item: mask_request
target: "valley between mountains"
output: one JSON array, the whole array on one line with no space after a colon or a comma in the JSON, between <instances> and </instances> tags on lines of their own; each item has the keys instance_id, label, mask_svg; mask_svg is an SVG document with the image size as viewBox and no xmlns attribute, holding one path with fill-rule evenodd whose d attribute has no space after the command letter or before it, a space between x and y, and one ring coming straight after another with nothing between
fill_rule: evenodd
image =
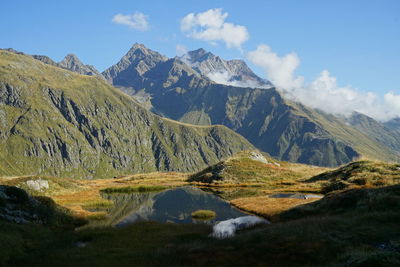
<instances>
[{"instance_id":1,"label":"valley between mountains","mask_svg":"<svg viewBox=\"0 0 400 267\"><path fill-rule=\"evenodd\" d=\"M307 107L290 99L269 81L259 77L242 60L225 60L202 49L194 50L180 57L168 58L136 42L116 64L101 72L69 53L60 63L42 55L30 55L10 49L0 49L0 236L0 266L206 266L394 266L400 264L400 149L400 126L398 118L384 123L359 113L354 113L349 117L340 117ZM216 227L241 218L259 223L237 223L232 233L216 235Z\"/></svg>"}]
</instances>

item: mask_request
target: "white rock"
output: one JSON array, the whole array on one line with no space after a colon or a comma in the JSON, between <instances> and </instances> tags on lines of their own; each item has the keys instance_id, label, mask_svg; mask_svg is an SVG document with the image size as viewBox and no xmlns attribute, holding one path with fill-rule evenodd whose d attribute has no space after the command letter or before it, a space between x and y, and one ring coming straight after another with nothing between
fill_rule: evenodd
<instances>
[{"instance_id":1,"label":"white rock","mask_svg":"<svg viewBox=\"0 0 400 267\"><path fill-rule=\"evenodd\" d=\"M256 152L252 151L254 152L250 152L250 158L253 160L268 164L269 163L267 159L260 153Z\"/></svg>"},{"instance_id":2,"label":"white rock","mask_svg":"<svg viewBox=\"0 0 400 267\"><path fill-rule=\"evenodd\" d=\"M219 222L213 226L213 232L210 236L217 238L225 238L233 236L237 230L239 230L247 228L254 226L258 224L270 224L268 223L270 222L265 219L259 217L253 216L242 216L244 217L240 217Z\"/></svg>"},{"instance_id":3,"label":"white rock","mask_svg":"<svg viewBox=\"0 0 400 267\"><path fill-rule=\"evenodd\" d=\"M49 184L47 180L39 179L37 180L28 180L26 183L28 187L32 190L40 192L45 191L47 189L49 189Z\"/></svg>"}]
</instances>

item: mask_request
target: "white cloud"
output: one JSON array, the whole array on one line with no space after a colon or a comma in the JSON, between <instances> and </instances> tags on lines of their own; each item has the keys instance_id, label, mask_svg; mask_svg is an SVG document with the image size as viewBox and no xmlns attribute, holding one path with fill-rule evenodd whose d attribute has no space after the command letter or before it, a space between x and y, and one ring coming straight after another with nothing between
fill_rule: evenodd
<instances>
[{"instance_id":1,"label":"white cloud","mask_svg":"<svg viewBox=\"0 0 400 267\"><path fill-rule=\"evenodd\" d=\"M396 94L392 92L389 92L384 95L384 100L387 107L391 112L390 116L394 117L396 116L400 116L400 95L396 95Z\"/></svg>"},{"instance_id":2,"label":"white cloud","mask_svg":"<svg viewBox=\"0 0 400 267\"><path fill-rule=\"evenodd\" d=\"M186 47L184 45L178 44L176 46L176 52L177 56L181 56L185 55L188 51Z\"/></svg>"},{"instance_id":3,"label":"white cloud","mask_svg":"<svg viewBox=\"0 0 400 267\"><path fill-rule=\"evenodd\" d=\"M304 84L304 78L300 76L296 76L295 72L300 63L298 56L294 52L280 57L275 53L266 45L259 45L257 49L248 53L247 55L250 61L259 66L265 71L267 77L289 98L302 103L310 107L319 109L329 113L348 116L354 111L362 113L381 121L385 121L400 116L400 95L390 92L386 94L381 98L371 92L361 92L350 86L346 86L342 87L337 84L337 79L330 74L327 70L322 71L318 77L312 82L308 84Z\"/></svg>"},{"instance_id":4,"label":"white cloud","mask_svg":"<svg viewBox=\"0 0 400 267\"><path fill-rule=\"evenodd\" d=\"M149 29L149 27L148 16L140 12L134 12L136 13L126 15L122 14L117 14L113 17L112 21L117 24L127 25L128 27L141 31L145 31Z\"/></svg>"},{"instance_id":5,"label":"white cloud","mask_svg":"<svg viewBox=\"0 0 400 267\"><path fill-rule=\"evenodd\" d=\"M240 49L242 44L249 39L249 34L246 27L225 22L225 20L228 16L228 13L222 13L221 7L216 9L210 9L204 12L195 14L191 13L185 16L181 21L181 31L185 33L192 38L209 42L214 44L218 41L224 41L228 48L235 47Z\"/></svg>"},{"instance_id":6,"label":"white cloud","mask_svg":"<svg viewBox=\"0 0 400 267\"><path fill-rule=\"evenodd\" d=\"M303 84L303 77L294 77L294 72L297 68L299 66L300 60L297 55L298 54L292 53L288 54L280 58L276 53L272 52L271 48L266 45L259 45L256 50L249 52L247 56L251 62L261 67L266 71L267 75L271 81L277 86L288 90L299 87Z\"/></svg>"},{"instance_id":7,"label":"white cloud","mask_svg":"<svg viewBox=\"0 0 400 267\"><path fill-rule=\"evenodd\" d=\"M260 85L257 81L251 80L239 81L241 80L236 80L233 74L232 74L227 71L217 71L215 72L211 72L205 75L209 78L209 79L217 83L222 84L239 87L261 88L271 88L271 86L266 86Z\"/></svg>"},{"instance_id":8,"label":"white cloud","mask_svg":"<svg viewBox=\"0 0 400 267\"><path fill-rule=\"evenodd\" d=\"M217 83L222 84L233 85L230 83L231 75L226 71L222 71L224 72L211 72L207 74L207 77L213 81Z\"/></svg>"}]
</instances>

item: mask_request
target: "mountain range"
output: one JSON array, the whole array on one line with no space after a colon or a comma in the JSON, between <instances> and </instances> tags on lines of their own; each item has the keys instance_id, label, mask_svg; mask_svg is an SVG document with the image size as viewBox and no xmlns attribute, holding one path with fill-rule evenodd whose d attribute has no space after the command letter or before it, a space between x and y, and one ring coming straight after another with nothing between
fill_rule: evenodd
<instances>
[{"instance_id":1,"label":"mountain range","mask_svg":"<svg viewBox=\"0 0 400 267\"><path fill-rule=\"evenodd\" d=\"M192 51L180 57L169 58L140 44L136 43L118 62L101 73L92 66L83 64L75 55L69 54L59 64L46 56L28 55L10 49L1 51L0 77L2 100L0 108L2 148L0 155L4 160L0 170L3 174L22 173L44 173L77 177L103 177L131 172L166 171L195 171L243 149L259 149L278 159L322 166L337 166L361 157L389 161L398 161L400 144L400 122L395 119L384 124L362 114L354 113L350 118L341 118L286 99L268 80L260 78L241 60L225 60L202 49Z\"/></svg>"},{"instance_id":2,"label":"mountain range","mask_svg":"<svg viewBox=\"0 0 400 267\"><path fill-rule=\"evenodd\" d=\"M180 57L168 58L140 44L135 44L120 61L103 72L104 77L115 86L136 98L157 114L182 122L203 125L222 124L241 134L258 148L279 159L323 166L336 166L350 161L361 156L381 160L398 160L398 134L392 129L368 117L372 121L388 130L393 140L388 142L385 136L378 137L371 132L353 125L346 120L286 99L270 82L255 75L242 60L226 61L202 49L195 50ZM224 84L215 82L215 73L228 73L230 78ZM249 84L259 83L259 87L244 87L229 85L234 83Z\"/></svg>"},{"instance_id":3,"label":"mountain range","mask_svg":"<svg viewBox=\"0 0 400 267\"><path fill-rule=\"evenodd\" d=\"M42 174L80 178L98 178L115 176L131 173L161 171L196 171L244 149L255 149L246 139L224 126L201 126L189 125L158 116L147 110L131 97L110 85L102 78L75 73L60 67L43 57L37 58L0 49L0 175L17 175ZM75 57L67 57L61 65L78 70Z\"/></svg>"}]
</instances>

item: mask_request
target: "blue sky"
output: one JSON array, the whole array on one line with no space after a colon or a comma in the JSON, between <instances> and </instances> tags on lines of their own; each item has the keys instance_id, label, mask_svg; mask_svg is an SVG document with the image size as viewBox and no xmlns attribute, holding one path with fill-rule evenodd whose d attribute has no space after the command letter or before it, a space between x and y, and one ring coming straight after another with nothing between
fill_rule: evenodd
<instances>
[{"instance_id":1,"label":"blue sky","mask_svg":"<svg viewBox=\"0 0 400 267\"><path fill-rule=\"evenodd\" d=\"M400 1L390 0L315 1L311 0L298 1L294 0L268 1L136 1L14 1L0 1L0 28L1 32L0 47L5 48L10 47L31 54L46 54L58 62L68 53L75 53L84 63L93 65L101 71L118 61L135 42L140 42L152 49L171 57L176 55L176 48L178 44L192 50L202 47L226 59L240 58L245 59L258 74L264 77L268 71L259 64L253 64L248 58L248 52L256 50L258 45L265 44L279 57L283 57L287 54L295 53L299 61L298 67L293 71L293 75L303 77L306 83L310 83L320 76L321 71L326 70L337 79L338 86L349 86L363 93L369 91L381 96L390 91L396 94L400 94ZM209 42L188 37L188 32L181 32L181 21L187 14L203 12L214 8L222 8L221 12L230 14L224 21L245 27L249 36L248 40L242 43L240 49L233 47L228 48L223 41ZM139 11L146 15L149 26L145 31L112 22L113 17L117 14L129 15Z\"/></svg>"}]
</instances>

